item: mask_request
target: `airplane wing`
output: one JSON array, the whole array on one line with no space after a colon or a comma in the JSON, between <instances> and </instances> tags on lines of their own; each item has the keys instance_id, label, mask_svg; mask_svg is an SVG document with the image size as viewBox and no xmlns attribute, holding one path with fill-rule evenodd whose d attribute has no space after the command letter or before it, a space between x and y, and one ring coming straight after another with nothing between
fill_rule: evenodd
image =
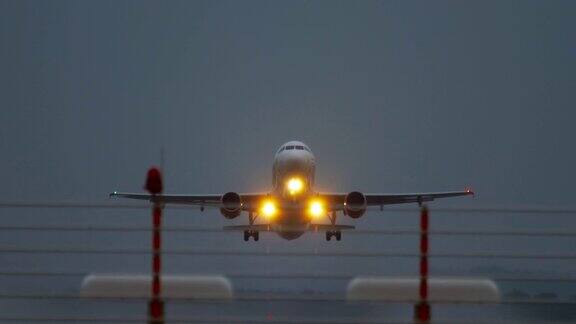
<instances>
[{"instance_id":1,"label":"airplane wing","mask_svg":"<svg viewBox=\"0 0 576 324\"><path fill-rule=\"evenodd\" d=\"M139 193L115 192L110 194L110 198L123 198L141 200L166 204L175 204L217 208L221 207L221 200L222 194L204 194L198 195L176 194L159 194L155 195ZM259 201L268 195L267 193L247 193L243 194L239 194L241 198L243 210L253 210L257 208L256 205Z\"/></svg>"},{"instance_id":2,"label":"airplane wing","mask_svg":"<svg viewBox=\"0 0 576 324\"><path fill-rule=\"evenodd\" d=\"M379 206L395 204L414 203L418 203L429 202L441 198L454 197L471 195L475 194L470 190L463 191L454 191L442 192L420 193L396 194L364 194L366 198L367 206ZM344 207L344 201L347 194L345 193L319 193L319 196L327 200L328 204L332 210L342 210Z\"/></svg>"},{"instance_id":3,"label":"airplane wing","mask_svg":"<svg viewBox=\"0 0 576 324\"><path fill-rule=\"evenodd\" d=\"M160 202L166 204L175 204L217 208L221 207L221 194L191 195L160 194L156 195L138 193L112 192L109 197L126 198L140 200L144 200L152 202ZM463 191L438 192L428 193L390 194L365 194L367 206L379 206L396 204L429 202L439 198L453 197L470 195L474 194L470 189ZM240 195L242 203L242 210L247 211L252 211L257 210L257 203L270 194L264 193L246 193ZM326 200L330 210L340 210L344 209L344 201L347 193L319 193L318 196Z\"/></svg>"}]
</instances>

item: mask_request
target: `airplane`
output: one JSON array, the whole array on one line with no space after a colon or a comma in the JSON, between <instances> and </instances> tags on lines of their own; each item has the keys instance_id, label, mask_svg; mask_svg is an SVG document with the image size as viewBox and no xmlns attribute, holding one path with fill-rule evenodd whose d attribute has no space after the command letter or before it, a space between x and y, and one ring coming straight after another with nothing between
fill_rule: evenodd
<instances>
[{"instance_id":1,"label":"airplane","mask_svg":"<svg viewBox=\"0 0 576 324\"><path fill-rule=\"evenodd\" d=\"M357 191L342 193L316 192L314 188L316 161L311 149L301 141L290 141L280 146L275 155L272 170L272 188L271 192L255 193L239 193L231 191L223 194L191 195L155 194L147 194L120 192L112 192L109 197L114 197L143 200L161 204L175 204L199 206L202 212L205 207L218 208L223 216L228 219L234 219L244 212L248 213L249 225L225 226L224 230L244 231L244 241L248 241L252 237L255 241L259 241L259 232L274 232L284 239L293 240L301 236L308 231L325 231L327 241L334 237L337 241L341 241L341 231L354 229L354 225L336 225L338 211L351 218L357 219L364 215L368 206L378 206L382 209L383 205L429 202L439 198L473 195L472 190L423 193L395 194L367 194ZM330 224L319 224L318 220L329 218ZM265 222L255 222L259 218L263 218Z\"/></svg>"}]
</instances>

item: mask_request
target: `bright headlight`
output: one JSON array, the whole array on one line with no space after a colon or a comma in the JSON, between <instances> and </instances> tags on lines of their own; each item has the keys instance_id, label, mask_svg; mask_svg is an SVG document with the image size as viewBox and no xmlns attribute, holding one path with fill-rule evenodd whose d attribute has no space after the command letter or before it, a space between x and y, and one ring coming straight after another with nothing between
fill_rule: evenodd
<instances>
[{"instance_id":1,"label":"bright headlight","mask_svg":"<svg viewBox=\"0 0 576 324\"><path fill-rule=\"evenodd\" d=\"M273 217L276 213L277 211L276 206L273 201L265 201L261 209L262 214L267 218L269 218Z\"/></svg>"},{"instance_id":2,"label":"bright headlight","mask_svg":"<svg viewBox=\"0 0 576 324\"><path fill-rule=\"evenodd\" d=\"M286 185L287 185L288 192L292 195L296 194L302 191L304 187L304 184L302 180L298 178L293 178L289 179Z\"/></svg>"},{"instance_id":3,"label":"bright headlight","mask_svg":"<svg viewBox=\"0 0 576 324\"><path fill-rule=\"evenodd\" d=\"M325 213L324 206L321 201L312 201L310 205L309 210L310 215L314 218L317 218L324 215Z\"/></svg>"}]
</instances>

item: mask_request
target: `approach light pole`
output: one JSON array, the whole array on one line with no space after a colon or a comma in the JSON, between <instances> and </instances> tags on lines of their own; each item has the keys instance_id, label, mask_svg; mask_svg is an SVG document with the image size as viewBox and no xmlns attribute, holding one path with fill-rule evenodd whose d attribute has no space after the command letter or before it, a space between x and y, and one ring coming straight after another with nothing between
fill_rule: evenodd
<instances>
[{"instance_id":1,"label":"approach light pole","mask_svg":"<svg viewBox=\"0 0 576 324\"><path fill-rule=\"evenodd\" d=\"M415 323L424 324L430 323L431 317L431 309L428 301L429 289L428 280L429 266L428 262L429 242L428 232L429 228L429 211L426 205L421 205L420 214L420 271L419 294L419 301L415 306L414 317Z\"/></svg>"},{"instance_id":2,"label":"approach light pole","mask_svg":"<svg viewBox=\"0 0 576 324\"><path fill-rule=\"evenodd\" d=\"M162 193L163 188L162 183L162 176L160 171L157 167L153 167L148 170L145 188L152 196L151 200L153 204L152 209L152 275L151 298L148 305L149 324L164 324L164 303L161 298L161 233L162 207L162 202L156 196Z\"/></svg>"}]
</instances>

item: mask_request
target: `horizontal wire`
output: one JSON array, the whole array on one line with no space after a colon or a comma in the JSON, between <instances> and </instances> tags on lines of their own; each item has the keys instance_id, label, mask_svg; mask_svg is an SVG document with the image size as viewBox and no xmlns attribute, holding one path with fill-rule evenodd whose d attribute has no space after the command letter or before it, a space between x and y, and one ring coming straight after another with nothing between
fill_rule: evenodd
<instances>
[{"instance_id":1,"label":"horizontal wire","mask_svg":"<svg viewBox=\"0 0 576 324\"><path fill-rule=\"evenodd\" d=\"M415 320L405 320L373 317L369 318L340 317L336 318L324 317L319 318L315 317L273 317L261 316L257 317L249 316L225 316L219 315L211 317L175 317L165 316L164 320L168 323L270 323L327 324L374 324L378 323L387 324L413 324ZM72 316L66 317L60 316L38 317L11 317L0 317L0 321L52 322L101 322L112 323L135 322L143 323L149 320L146 318L140 317L122 317L108 318L110 317ZM470 320L433 318L433 322L438 324L445 323L476 324L491 324L497 321L499 324L510 324L541 323L541 321L511 320L493 319L484 319Z\"/></svg>"},{"instance_id":2,"label":"horizontal wire","mask_svg":"<svg viewBox=\"0 0 576 324\"><path fill-rule=\"evenodd\" d=\"M414 321L404 321L385 319L337 318L328 318L300 317L278 317L268 318L264 316L257 317L243 316L226 316L218 315L211 317L204 317L200 316L194 317L175 317L165 316L163 320L167 323L293 323L324 324L333 323L337 324L350 323L366 324L381 323L408 324L412 324ZM0 321L14 321L37 322L96 322L119 323L133 322L144 323L150 319L143 317L112 317L72 316L65 317L61 316L35 317L20 316L4 317L0 316ZM446 323L452 323L455 321L446 321ZM469 323L467 322L457 321L460 323ZM472 323L484 323L475 321ZM439 323L444 321L438 322L436 319L435 322ZM485 323L493 323L486 321Z\"/></svg>"},{"instance_id":3,"label":"horizontal wire","mask_svg":"<svg viewBox=\"0 0 576 324\"><path fill-rule=\"evenodd\" d=\"M550 208L496 208L492 207L478 208L452 208L448 207L434 208L430 207L430 212L453 213L485 213L489 214L491 213L514 214L572 214L576 213L576 209ZM420 209L394 208L387 208L383 211L406 212L418 212Z\"/></svg>"},{"instance_id":4,"label":"horizontal wire","mask_svg":"<svg viewBox=\"0 0 576 324\"><path fill-rule=\"evenodd\" d=\"M19 225L0 225L0 231L83 231L106 232L148 232L153 230L153 228L149 226L108 226L94 225L96 226L86 225L73 226L65 225ZM231 231L227 231L221 228L209 227L192 227L188 226L176 227L164 226L161 230L165 232L206 232L213 233L224 232L228 233Z\"/></svg>"},{"instance_id":5,"label":"horizontal wire","mask_svg":"<svg viewBox=\"0 0 576 324\"><path fill-rule=\"evenodd\" d=\"M103 203L75 202L0 202L0 208L47 208L64 209L68 208L73 209L149 209L151 205L143 204L125 204ZM183 209L194 209L194 206L170 206L170 208Z\"/></svg>"},{"instance_id":6,"label":"horizontal wire","mask_svg":"<svg viewBox=\"0 0 576 324\"><path fill-rule=\"evenodd\" d=\"M292 301L297 302L301 301L320 302L348 302L360 304L364 303L379 304L413 304L421 301L418 299L411 299L391 301L389 300L349 300L343 297L342 294L328 294L306 295L284 294L255 293L253 294L242 294L234 296L233 299L210 299L188 298L174 298L164 297L163 300L170 303L197 303L201 304L210 303L224 303L248 301ZM55 293L45 294L37 294L28 293L24 294L4 293L0 293L0 299L13 299L44 300L48 299L57 300L79 300L92 301L115 302L137 302L148 301L150 297L131 297L127 296L119 297L107 297L83 296L76 294L59 294ZM524 299L493 301L448 300L435 301L430 299L429 304L475 304L479 305L484 304L539 304L562 305L576 305L576 300L555 299L557 300L537 298L531 299Z\"/></svg>"},{"instance_id":7,"label":"horizontal wire","mask_svg":"<svg viewBox=\"0 0 576 324\"><path fill-rule=\"evenodd\" d=\"M287 273L270 274L254 273L230 273L223 276L232 279L258 279L262 280L273 279L302 279L325 280L349 280L358 277L374 277L397 278L401 279L406 278L415 278L415 277L395 275L371 274L325 274ZM505 282L555 282L576 283L576 277L560 276L518 276L514 277L510 276L473 275L468 276L440 274L441 275L432 275L427 278L472 279L470 278L488 279ZM81 277L93 274L99 274L92 272L45 271L39 271L35 272L27 271L0 271L0 276L39 276ZM164 273L163 276L185 276L191 274L183 273ZM130 275L130 273L103 273L107 275ZM135 273L132 275L152 275L148 273Z\"/></svg>"},{"instance_id":8,"label":"horizontal wire","mask_svg":"<svg viewBox=\"0 0 576 324\"><path fill-rule=\"evenodd\" d=\"M503 231L493 231L489 230L485 231L473 230L475 231L459 230L429 230L426 234L441 236L516 236L539 237L576 237L576 231L559 230L539 231L525 231L521 230ZM346 234L377 235L420 235L422 231L407 229L400 229L396 230L357 230L346 232Z\"/></svg>"},{"instance_id":9,"label":"horizontal wire","mask_svg":"<svg viewBox=\"0 0 576 324\"><path fill-rule=\"evenodd\" d=\"M128 317L124 316L114 317L86 316L41 316L43 317L36 316L32 317L28 316L0 316L0 322L4 322L8 321L13 322L27 322L25 323L34 322L70 322L74 323L83 322L96 322L119 323L125 323L129 322L140 323L145 323L148 319L145 317Z\"/></svg>"},{"instance_id":10,"label":"horizontal wire","mask_svg":"<svg viewBox=\"0 0 576 324\"><path fill-rule=\"evenodd\" d=\"M149 209L151 205L143 204L119 204L115 203L87 202L63 202L59 201L49 202L17 202L5 201L0 203L0 208L47 208L96 209ZM449 213L522 213L533 214L576 214L576 209L572 208L555 208L515 207L486 207L482 208L474 207L441 207L431 209L436 212ZM171 209L194 210L200 209L200 206L186 205L168 205L165 207ZM418 212L418 208L409 208L387 207L383 211L406 212ZM374 208L379 206L370 206Z\"/></svg>"},{"instance_id":11,"label":"horizontal wire","mask_svg":"<svg viewBox=\"0 0 576 324\"><path fill-rule=\"evenodd\" d=\"M191 255L214 256L270 256L303 257L311 256L318 257L384 257L407 258L418 258L422 256L418 253L398 252L377 252L327 251L323 252L315 251L268 251L224 250L214 249L210 250L190 249L170 249L161 251L166 255ZM51 247L34 247L32 248L0 246L0 252L5 253L40 254L146 254L151 254L151 249L124 249L112 248L108 249L96 248ZM484 252L480 253L431 253L426 256L433 258L473 258L506 259L543 259L576 260L576 254L531 254L509 253L491 253Z\"/></svg>"},{"instance_id":12,"label":"horizontal wire","mask_svg":"<svg viewBox=\"0 0 576 324\"><path fill-rule=\"evenodd\" d=\"M73 232L78 231L109 232L145 232L152 231L152 227L148 226L121 226L81 225L77 226L61 225L0 225L0 231L69 231ZM561 230L533 231L514 230L510 231L480 231L476 230L472 231L460 230L431 230L427 232L429 235L448 236L514 236L557 237L576 237L576 231ZM358 230L349 231L345 234L358 235L421 235L420 230L407 229L375 230L368 230L356 229ZM230 230L220 228L208 227L184 226L168 226L161 229L165 232L174 232L215 233L230 233Z\"/></svg>"},{"instance_id":13,"label":"horizontal wire","mask_svg":"<svg viewBox=\"0 0 576 324\"><path fill-rule=\"evenodd\" d=\"M402 279L411 278L420 278L417 276L402 276L375 274L358 274L354 275L348 274L276 274L225 274L226 277L233 279L312 279L316 280L320 279L325 280L349 280L358 277L377 277ZM555 282L576 283L576 277L564 277L560 276L554 277L522 277L479 275L466 276L446 275L436 275L432 274L426 278L439 279L488 279L505 282Z\"/></svg>"},{"instance_id":14,"label":"horizontal wire","mask_svg":"<svg viewBox=\"0 0 576 324\"><path fill-rule=\"evenodd\" d=\"M369 318L340 317L334 318L321 316L320 318L299 316L287 317L283 316L279 317L275 316L271 317L265 316L227 316L218 315L210 317L201 316L191 317L177 316L179 317L164 316L165 323L268 323L284 323L331 324L400 324L413 324L415 320L405 320L373 317ZM53 316L41 317L19 316L0 316L0 321L50 322L95 322L118 323L133 322L144 323L150 319L143 317L114 317L80 316ZM496 321L493 319L468 320L452 319L440 319L434 318L434 323L450 323L473 324L491 324ZM534 323L526 320L518 321L504 320L498 319L497 323L506 324L515 324Z\"/></svg>"}]
</instances>

